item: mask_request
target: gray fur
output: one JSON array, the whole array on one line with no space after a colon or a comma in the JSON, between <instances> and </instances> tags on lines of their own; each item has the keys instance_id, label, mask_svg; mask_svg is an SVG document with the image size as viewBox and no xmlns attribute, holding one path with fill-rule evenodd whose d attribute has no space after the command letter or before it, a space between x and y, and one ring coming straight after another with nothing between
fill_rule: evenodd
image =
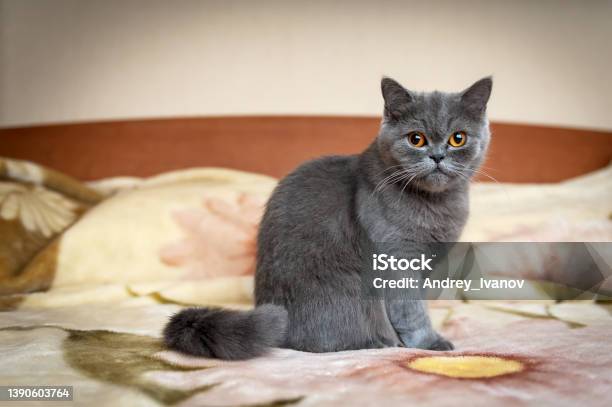
<instances>
[{"instance_id":1,"label":"gray fur","mask_svg":"<svg viewBox=\"0 0 612 407\"><path fill-rule=\"evenodd\" d=\"M288 314L287 332L282 334L283 346L303 351L323 352L392 346L403 346L442 350L452 349L452 345L432 329L424 302L419 300L375 300L362 298L360 275L368 247L381 243L424 243L457 241L468 216L468 182L484 158L490 139L486 108L492 85L491 78L484 78L460 93L419 93L408 91L392 79L383 78L381 85L385 106L380 132L372 144L360 155L326 157L305 163L280 182L269 201L259 229L255 293L256 305L275 304L284 308ZM421 131L430 143L421 149L408 144L406 135L413 131ZM446 142L454 131L464 131L469 139L463 147L453 148ZM444 158L437 164L432 157Z\"/></svg>"},{"instance_id":2,"label":"gray fur","mask_svg":"<svg viewBox=\"0 0 612 407\"><path fill-rule=\"evenodd\" d=\"M165 341L168 347L193 355L223 359L237 360L250 358L264 354L268 348L282 345L287 327L287 312L281 307L269 304L264 304L251 311L238 311L215 308L192 308L186 309L174 315L166 326L163 333Z\"/></svg>"}]
</instances>

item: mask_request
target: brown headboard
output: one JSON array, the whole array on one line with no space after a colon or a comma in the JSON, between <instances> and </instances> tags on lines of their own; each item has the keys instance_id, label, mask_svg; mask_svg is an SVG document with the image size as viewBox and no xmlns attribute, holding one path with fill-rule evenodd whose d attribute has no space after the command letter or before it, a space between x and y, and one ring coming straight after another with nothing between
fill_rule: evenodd
<instances>
[{"instance_id":1,"label":"brown headboard","mask_svg":"<svg viewBox=\"0 0 612 407\"><path fill-rule=\"evenodd\" d=\"M209 166L227 167L266 174L278 177L283 176L303 161L323 155L356 153L368 145L377 133L380 118L334 117L219 117L215 118L187 118L101 122L0 129L0 155L10 157L35 161L84 180L123 175L147 176L179 168ZM493 136L489 157L485 165L486 171L501 182L550 182L562 180L600 168L608 164L612 158L612 132L570 129L503 123L492 123Z\"/></svg>"}]
</instances>

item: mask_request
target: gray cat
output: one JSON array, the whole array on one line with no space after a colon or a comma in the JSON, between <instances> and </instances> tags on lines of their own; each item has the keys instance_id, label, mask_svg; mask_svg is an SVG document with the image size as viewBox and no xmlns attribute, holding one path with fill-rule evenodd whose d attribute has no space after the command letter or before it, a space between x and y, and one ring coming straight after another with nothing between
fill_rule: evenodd
<instances>
[{"instance_id":1,"label":"gray cat","mask_svg":"<svg viewBox=\"0 0 612 407\"><path fill-rule=\"evenodd\" d=\"M456 242L468 216L468 182L485 157L490 137L486 108L492 86L491 78L483 78L461 93L418 93L407 90L391 78L383 78L381 85L385 104L379 135L364 152L358 155L326 157L305 163L281 181L269 201L259 229L255 293L256 308L252 311L236 311L211 308L191 308L174 315L164 330L165 341L169 348L195 355L228 359L245 359L263 354L269 347L280 346L308 352L326 352L357 349L402 346L436 350L451 350L454 346L432 329L424 300L371 299L363 298L361 275L368 246L383 242L407 243Z\"/></svg>"}]
</instances>

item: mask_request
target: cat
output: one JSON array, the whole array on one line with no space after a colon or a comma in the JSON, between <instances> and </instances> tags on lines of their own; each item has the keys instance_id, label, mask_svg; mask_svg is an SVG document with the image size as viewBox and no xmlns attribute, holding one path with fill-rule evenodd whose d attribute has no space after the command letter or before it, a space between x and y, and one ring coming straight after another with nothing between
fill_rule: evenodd
<instances>
[{"instance_id":1,"label":"cat","mask_svg":"<svg viewBox=\"0 0 612 407\"><path fill-rule=\"evenodd\" d=\"M251 311L238 311L215 308L191 308L174 315L163 331L167 347L189 354L224 359L245 359L262 355L271 347L281 347L310 352L323 352L401 346L435 350L453 350L453 344L432 329L425 301L391 298L363 299L360 275L367 245L377 242L456 242L468 217L468 184L486 155L490 134L486 110L492 87L491 76L481 79L462 92L452 93L435 92L423 93L409 91L393 79L385 77L381 82L384 111L379 133L370 146L359 155L323 157L303 164L279 183L269 200L259 228L255 291L256 308Z\"/></svg>"}]
</instances>

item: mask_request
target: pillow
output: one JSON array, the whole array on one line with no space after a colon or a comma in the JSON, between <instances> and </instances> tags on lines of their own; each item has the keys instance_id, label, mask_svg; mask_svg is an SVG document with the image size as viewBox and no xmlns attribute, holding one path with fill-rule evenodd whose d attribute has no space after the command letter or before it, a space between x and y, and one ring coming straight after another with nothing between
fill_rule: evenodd
<instances>
[{"instance_id":1,"label":"pillow","mask_svg":"<svg viewBox=\"0 0 612 407\"><path fill-rule=\"evenodd\" d=\"M47 289L53 280L56 266L59 245L57 237L74 223L91 207L103 199L102 194L67 176L39 165L24 161L0 158L0 295L35 291Z\"/></svg>"},{"instance_id":2,"label":"pillow","mask_svg":"<svg viewBox=\"0 0 612 407\"><path fill-rule=\"evenodd\" d=\"M277 182L272 178L233 170L205 168L176 171L133 183L99 204L62 236L57 259L57 268L52 287L57 287L77 284L142 283L201 280L213 277L250 275L254 273L257 228L266 200ZM111 188L107 181L103 188Z\"/></svg>"},{"instance_id":3,"label":"pillow","mask_svg":"<svg viewBox=\"0 0 612 407\"><path fill-rule=\"evenodd\" d=\"M252 276L255 267L256 233L265 202L276 184L274 178L237 171L211 168L181 170L146 179L121 177L84 184L58 173L31 163L5 159L0 162L2 181L0 185L0 308L63 306L78 303L103 301L110 302L134 298L147 298L165 302L244 305L252 302ZM50 290L44 293L19 294Z\"/></svg>"}]
</instances>

